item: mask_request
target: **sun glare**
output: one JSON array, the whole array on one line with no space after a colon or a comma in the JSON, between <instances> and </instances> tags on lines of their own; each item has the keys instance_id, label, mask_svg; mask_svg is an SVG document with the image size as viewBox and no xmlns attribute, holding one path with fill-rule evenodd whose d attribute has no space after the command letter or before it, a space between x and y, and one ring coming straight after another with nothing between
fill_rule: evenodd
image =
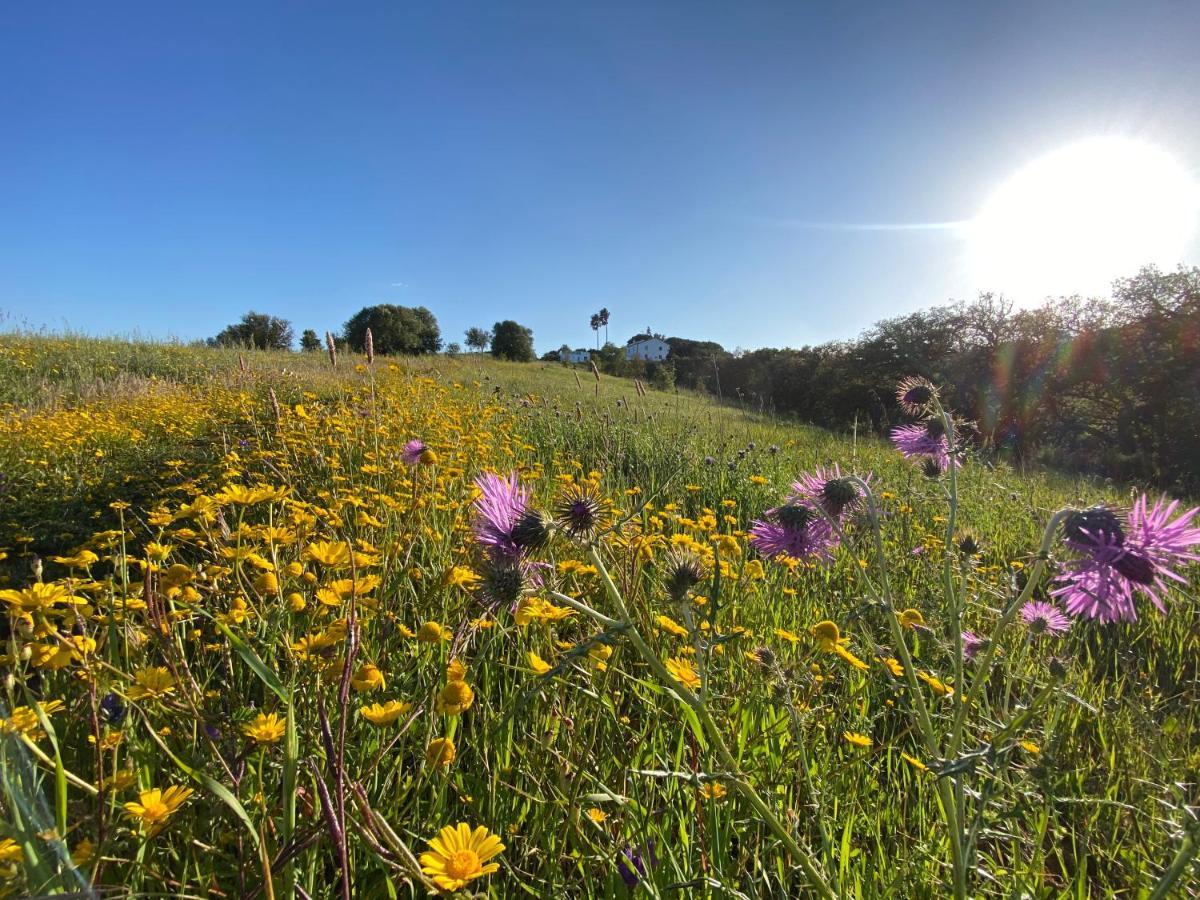
<instances>
[{"instance_id":1,"label":"sun glare","mask_svg":"<svg viewBox=\"0 0 1200 900\"><path fill-rule=\"evenodd\" d=\"M1170 269L1184 261L1200 212L1200 189L1186 169L1164 151L1144 142L1123 138L1096 138L1069 145L1028 163L994 192L968 227L970 263L973 279L978 289L1001 291L1020 303L1035 303L1050 295L1106 293L1114 278L1133 274L1142 266L1153 263Z\"/></svg>"}]
</instances>

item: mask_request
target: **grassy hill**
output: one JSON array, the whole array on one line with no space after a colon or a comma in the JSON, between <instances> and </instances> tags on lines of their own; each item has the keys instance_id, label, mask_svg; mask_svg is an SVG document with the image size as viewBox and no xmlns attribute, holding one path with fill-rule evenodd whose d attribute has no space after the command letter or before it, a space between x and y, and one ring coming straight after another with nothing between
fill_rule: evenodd
<instances>
[{"instance_id":1,"label":"grassy hill","mask_svg":"<svg viewBox=\"0 0 1200 900\"><path fill-rule=\"evenodd\" d=\"M466 885L497 896L796 896L811 890L841 896L1092 896L1186 889L1198 769L1197 599L1190 584L1171 592L1166 616L1143 601L1137 623L1102 625L1078 618L1061 637L1024 627L1016 600L1046 599L1040 573L1072 555L1056 539L1040 561L1042 530L1060 507L1128 503L1128 490L1044 472L1018 473L968 458L956 477L931 479L880 440L769 420L750 411L552 365L500 363L475 357L400 360L250 353L101 340L15 337L0 338L0 548L8 615L1 862L16 895L112 884L194 896L338 896L348 874L355 897L422 896L432 873L478 875L485 860L418 858L444 825L485 826L505 844L497 870ZM748 534L803 473L834 466L869 478L879 531L861 506L828 561L764 558ZM532 542L524 569L501 566L473 532L477 475L517 473L531 503L576 527L580 502L599 523ZM963 629L993 640L972 663L960 650ZM410 466L402 451L415 438L430 451ZM699 579L680 591L680 564Z\"/></svg>"}]
</instances>

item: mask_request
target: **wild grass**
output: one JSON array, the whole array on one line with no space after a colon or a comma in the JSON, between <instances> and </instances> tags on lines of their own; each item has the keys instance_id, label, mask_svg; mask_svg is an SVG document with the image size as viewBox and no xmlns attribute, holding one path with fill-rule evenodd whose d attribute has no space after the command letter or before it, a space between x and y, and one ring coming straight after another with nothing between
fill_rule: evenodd
<instances>
[{"instance_id":1,"label":"wild grass","mask_svg":"<svg viewBox=\"0 0 1200 900\"><path fill-rule=\"evenodd\" d=\"M1136 624L1100 626L1077 620L1064 638L1037 637L1015 626L999 635L988 682L965 706L981 673L958 663L956 622L987 636L1027 582L1045 525L1062 506L1127 502L1130 488L967 460L956 481L953 512L982 548L968 559L946 542L949 492L874 438L829 432L558 366L505 364L478 357L363 361L145 345L23 337L0 340L3 579L14 595L42 582L74 601L7 603L0 861L11 894L32 895L118 885L135 895L252 897L421 896L430 888L416 858L445 824L484 825L505 843L498 871L466 889L501 897L791 897L820 890L839 896L1100 896L1196 893L1189 850L1197 800L1200 609L1192 582L1174 592L1167 616L1147 608ZM563 610L485 608L471 579L487 566L471 535L475 475L517 472L539 508L551 508L565 484L590 486L607 501L611 526L590 546L560 534L536 554L542 583L530 595ZM830 565L785 567L758 557L745 540L750 522L781 501L800 472L834 464L870 478L879 508L879 546L869 520L858 519ZM663 582L671 546L691 547L708 565L686 603L672 602ZM172 784L195 791L156 828L126 806ZM656 660L686 660L702 675L695 706L639 651L639 639ZM437 709L457 659L474 702L458 716ZM821 620L836 622L859 669L812 636ZM245 732L261 713L287 719L278 740L258 743ZM393 700L410 706L389 725L372 725L360 708ZM409 439L424 439L437 459L409 468L399 454ZM432 740L451 738L456 758L445 768L426 758ZM893 673L898 633L922 682ZM897 632L895 611L917 609L925 624ZM633 854L644 863L634 889L620 877ZM143 690L158 667L170 691Z\"/></svg>"}]
</instances>

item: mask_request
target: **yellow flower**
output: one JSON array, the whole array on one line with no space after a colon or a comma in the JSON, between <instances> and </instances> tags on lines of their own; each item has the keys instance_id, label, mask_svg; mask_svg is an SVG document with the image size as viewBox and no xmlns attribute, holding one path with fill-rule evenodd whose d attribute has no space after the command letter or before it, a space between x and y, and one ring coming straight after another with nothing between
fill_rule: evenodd
<instances>
[{"instance_id":1,"label":"yellow flower","mask_svg":"<svg viewBox=\"0 0 1200 900\"><path fill-rule=\"evenodd\" d=\"M837 655L856 668L864 670L870 668L867 664L845 648L842 644L838 643L833 645L831 649Z\"/></svg>"},{"instance_id":2,"label":"yellow flower","mask_svg":"<svg viewBox=\"0 0 1200 900\"><path fill-rule=\"evenodd\" d=\"M669 633L677 636L686 638L688 635L688 630L667 615L658 615L657 620L659 626Z\"/></svg>"},{"instance_id":3,"label":"yellow flower","mask_svg":"<svg viewBox=\"0 0 1200 900\"><path fill-rule=\"evenodd\" d=\"M165 696L174 692L175 688L174 678L166 667L146 667L135 671L134 676L134 684L127 692L130 699L136 700L153 699Z\"/></svg>"},{"instance_id":4,"label":"yellow flower","mask_svg":"<svg viewBox=\"0 0 1200 900\"><path fill-rule=\"evenodd\" d=\"M448 768L456 759L456 748L451 738L436 738L427 745L425 758L428 765L435 768Z\"/></svg>"},{"instance_id":5,"label":"yellow flower","mask_svg":"<svg viewBox=\"0 0 1200 900\"><path fill-rule=\"evenodd\" d=\"M53 561L71 568L86 568L98 561L98 556L90 550L81 550L74 555L69 557L59 556L50 557Z\"/></svg>"},{"instance_id":6,"label":"yellow flower","mask_svg":"<svg viewBox=\"0 0 1200 900\"><path fill-rule=\"evenodd\" d=\"M920 772L928 771L928 767L918 759L906 753L901 752L901 757L913 767Z\"/></svg>"},{"instance_id":7,"label":"yellow flower","mask_svg":"<svg viewBox=\"0 0 1200 900\"><path fill-rule=\"evenodd\" d=\"M279 585L277 576L273 572L265 571L257 576L253 582L253 586L258 593L264 595L274 594L278 591Z\"/></svg>"},{"instance_id":8,"label":"yellow flower","mask_svg":"<svg viewBox=\"0 0 1200 900\"><path fill-rule=\"evenodd\" d=\"M448 682L459 681L465 681L467 673L467 667L460 659L454 659L447 665L446 674L446 678Z\"/></svg>"},{"instance_id":9,"label":"yellow flower","mask_svg":"<svg viewBox=\"0 0 1200 900\"><path fill-rule=\"evenodd\" d=\"M607 814L595 806L587 810L586 814L590 820L597 824L602 824L607 818Z\"/></svg>"},{"instance_id":10,"label":"yellow flower","mask_svg":"<svg viewBox=\"0 0 1200 900\"><path fill-rule=\"evenodd\" d=\"M461 714L473 704L474 698L473 689L464 681L449 681L441 690L437 696L436 707L438 712L453 716Z\"/></svg>"},{"instance_id":11,"label":"yellow flower","mask_svg":"<svg viewBox=\"0 0 1200 900\"><path fill-rule=\"evenodd\" d=\"M384 689L386 685L386 681L380 669L373 664L367 663L360 667L351 680L351 684L356 691L363 693Z\"/></svg>"},{"instance_id":12,"label":"yellow flower","mask_svg":"<svg viewBox=\"0 0 1200 900\"><path fill-rule=\"evenodd\" d=\"M44 735L40 720L35 709L27 706L14 707L10 716L6 719L0 719L0 734L18 734L36 741ZM65 706L59 699L37 704L41 712L48 716L61 710Z\"/></svg>"},{"instance_id":13,"label":"yellow flower","mask_svg":"<svg viewBox=\"0 0 1200 900\"><path fill-rule=\"evenodd\" d=\"M678 657L674 657L667 660L665 665L671 676L681 684L690 689L696 689L700 687L700 678L695 668L686 660Z\"/></svg>"},{"instance_id":14,"label":"yellow flower","mask_svg":"<svg viewBox=\"0 0 1200 900\"><path fill-rule=\"evenodd\" d=\"M381 704L377 703L362 707L359 713L370 723L378 727L382 727L393 724L402 716L406 715L412 708L411 703L393 700Z\"/></svg>"},{"instance_id":15,"label":"yellow flower","mask_svg":"<svg viewBox=\"0 0 1200 900\"><path fill-rule=\"evenodd\" d=\"M701 785L699 792L701 798L707 800L714 800L719 801L725 798L727 794L727 789L722 783L709 781Z\"/></svg>"},{"instance_id":16,"label":"yellow flower","mask_svg":"<svg viewBox=\"0 0 1200 900\"><path fill-rule=\"evenodd\" d=\"M830 620L824 620L811 627L811 633L818 643L822 650L832 650L834 645L838 644L841 639L839 628L835 623Z\"/></svg>"},{"instance_id":17,"label":"yellow flower","mask_svg":"<svg viewBox=\"0 0 1200 900\"><path fill-rule=\"evenodd\" d=\"M0 863L11 864L23 862L24 857L21 846L16 841L11 838L0 839Z\"/></svg>"},{"instance_id":18,"label":"yellow flower","mask_svg":"<svg viewBox=\"0 0 1200 900\"><path fill-rule=\"evenodd\" d=\"M459 586L468 587L474 584L480 580L480 576L471 569L460 566L453 566L444 573L442 580L443 587L450 587Z\"/></svg>"},{"instance_id":19,"label":"yellow flower","mask_svg":"<svg viewBox=\"0 0 1200 900\"><path fill-rule=\"evenodd\" d=\"M336 568L346 566L351 560L351 548L349 544L344 542L333 542L321 541L309 544L305 551L305 556L309 559L327 566Z\"/></svg>"},{"instance_id":20,"label":"yellow flower","mask_svg":"<svg viewBox=\"0 0 1200 900\"><path fill-rule=\"evenodd\" d=\"M62 585L51 583L47 584L38 582L22 590L0 590L0 600L6 602L12 607L15 614L29 614L37 612L45 613L58 604L81 605L86 603L85 599L73 595L70 589Z\"/></svg>"},{"instance_id":21,"label":"yellow flower","mask_svg":"<svg viewBox=\"0 0 1200 900\"><path fill-rule=\"evenodd\" d=\"M1038 744L1028 740L1023 740L1018 743L1025 751L1035 755L1042 753Z\"/></svg>"},{"instance_id":22,"label":"yellow flower","mask_svg":"<svg viewBox=\"0 0 1200 900\"><path fill-rule=\"evenodd\" d=\"M864 748L872 746L873 742L871 738L858 732L845 731L842 736L847 742L855 746Z\"/></svg>"},{"instance_id":23,"label":"yellow flower","mask_svg":"<svg viewBox=\"0 0 1200 900\"><path fill-rule=\"evenodd\" d=\"M89 839L84 837L73 849L70 857L73 864L77 867L83 867L89 864L93 859L95 855L95 844Z\"/></svg>"},{"instance_id":24,"label":"yellow flower","mask_svg":"<svg viewBox=\"0 0 1200 900\"><path fill-rule=\"evenodd\" d=\"M420 626L416 636L419 641L426 643L437 643L441 641L449 640L453 635L451 631L435 621L427 621Z\"/></svg>"},{"instance_id":25,"label":"yellow flower","mask_svg":"<svg viewBox=\"0 0 1200 900\"><path fill-rule=\"evenodd\" d=\"M276 713L264 714L260 713L255 719L242 726L243 734L260 744L276 743L285 735L287 717L280 718Z\"/></svg>"},{"instance_id":26,"label":"yellow flower","mask_svg":"<svg viewBox=\"0 0 1200 900\"><path fill-rule=\"evenodd\" d=\"M934 692L940 696L952 696L954 693L954 689L929 673L918 671L916 676L928 685Z\"/></svg>"},{"instance_id":27,"label":"yellow flower","mask_svg":"<svg viewBox=\"0 0 1200 900\"><path fill-rule=\"evenodd\" d=\"M774 633L778 637L795 645L800 640L799 636L789 631L782 629L776 629Z\"/></svg>"},{"instance_id":28,"label":"yellow flower","mask_svg":"<svg viewBox=\"0 0 1200 900\"><path fill-rule=\"evenodd\" d=\"M912 628L924 625L925 621L920 611L912 608L908 608L899 613L898 617L900 625L905 628Z\"/></svg>"},{"instance_id":29,"label":"yellow flower","mask_svg":"<svg viewBox=\"0 0 1200 900\"><path fill-rule=\"evenodd\" d=\"M146 837L152 838L165 828L170 818L194 792L191 788L172 786L163 791L157 788L140 792L138 801L124 803L124 811L132 818L136 819Z\"/></svg>"},{"instance_id":30,"label":"yellow flower","mask_svg":"<svg viewBox=\"0 0 1200 900\"><path fill-rule=\"evenodd\" d=\"M886 658L879 658L895 678L900 678L904 676L904 669L897 659L892 657Z\"/></svg>"},{"instance_id":31,"label":"yellow flower","mask_svg":"<svg viewBox=\"0 0 1200 900\"><path fill-rule=\"evenodd\" d=\"M429 850L420 856L422 871L434 881L438 888L447 893L458 891L471 881L498 871L500 864L488 861L505 850L504 844L484 826L478 826L473 832L465 822L454 827L448 826L441 829L438 836L429 841Z\"/></svg>"}]
</instances>

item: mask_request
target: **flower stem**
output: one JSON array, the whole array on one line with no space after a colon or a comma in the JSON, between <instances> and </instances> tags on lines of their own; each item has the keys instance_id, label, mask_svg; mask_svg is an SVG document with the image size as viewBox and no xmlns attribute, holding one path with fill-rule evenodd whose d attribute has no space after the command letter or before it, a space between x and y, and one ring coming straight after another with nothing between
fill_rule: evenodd
<instances>
[{"instance_id":1,"label":"flower stem","mask_svg":"<svg viewBox=\"0 0 1200 900\"><path fill-rule=\"evenodd\" d=\"M622 596L594 547L589 549L590 560L597 568L607 591L620 617L627 626L626 632L630 640L661 683L671 688L684 704L691 708L703 726L723 767L732 774L731 782L737 787L739 793L755 810L764 822L777 836L803 869L815 895L832 900L837 896L828 884L828 880L808 851L804 849L745 778L740 767L729 750L706 705L691 691L673 678L655 652L649 647L633 622Z\"/></svg>"}]
</instances>

